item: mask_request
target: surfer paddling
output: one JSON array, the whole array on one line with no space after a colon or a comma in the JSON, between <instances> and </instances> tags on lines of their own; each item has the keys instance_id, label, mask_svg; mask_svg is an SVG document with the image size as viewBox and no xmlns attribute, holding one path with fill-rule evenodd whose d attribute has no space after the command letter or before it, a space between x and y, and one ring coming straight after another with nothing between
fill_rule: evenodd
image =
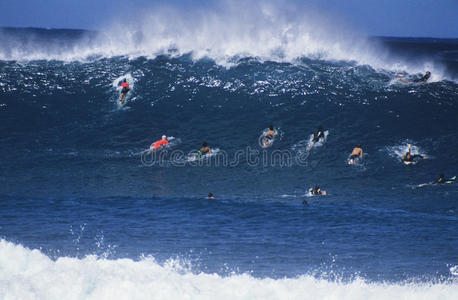
<instances>
[{"instance_id":1,"label":"surfer paddling","mask_svg":"<svg viewBox=\"0 0 458 300\"><path fill-rule=\"evenodd\" d=\"M119 100L119 103L122 104L125 97L130 90L130 86L126 79L124 78L120 84L119 84L122 88Z\"/></svg>"},{"instance_id":2,"label":"surfer paddling","mask_svg":"<svg viewBox=\"0 0 458 300\"><path fill-rule=\"evenodd\" d=\"M272 124L271 126L270 124L269 129L265 134L263 141L263 146L264 148L268 146L273 143L274 135L277 133L274 130L274 128Z\"/></svg>"},{"instance_id":3,"label":"surfer paddling","mask_svg":"<svg viewBox=\"0 0 458 300\"><path fill-rule=\"evenodd\" d=\"M410 81L406 79L405 78L404 80L405 76L404 74L398 74L398 80L404 83L419 83L426 82L430 79L431 75L431 73L430 71L426 71L424 75L421 77Z\"/></svg>"},{"instance_id":4,"label":"surfer paddling","mask_svg":"<svg viewBox=\"0 0 458 300\"><path fill-rule=\"evenodd\" d=\"M207 142L203 141L201 149L198 152L197 156L198 158L202 157L202 156L207 154L211 154L212 152L211 148L209 147Z\"/></svg>"},{"instance_id":5,"label":"surfer paddling","mask_svg":"<svg viewBox=\"0 0 458 300\"><path fill-rule=\"evenodd\" d=\"M166 136L164 135L163 135L161 140L159 140L155 142L151 145L150 149L158 149L164 146L169 144L169 143Z\"/></svg>"},{"instance_id":6,"label":"surfer paddling","mask_svg":"<svg viewBox=\"0 0 458 300\"><path fill-rule=\"evenodd\" d=\"M350 156L348 164L353 164L359 161L363 156L363 152L361 144L357 144L353 150Z\"/></svg>"},{"instance_id":7,"label":"surfer paddling","mask_svg":"<svg viewBox=\"0 0 458 300\"><path fill-rule=\"evenodd\" d=\"M320 139L324 139L325 138L323 126L319 126L317 129L317 131L313 133L312 143L313 141L313 143L317 143Z\"/></svg>"},{"instance_id":8,"label":"surfer paddling","mask_svg":"<svg viewBox=\"0 0 458 300\"><path fill-rule=\"evenodd\" d=\"M455 182L456 180L456 176L452 177L453 178L446 179L444 174L440 174L438 178L434 181L430 183L428 183L420 184L419 187L421 187L429 185L445 184L449 184Z\"/></svg>"},{"instance_id":9,"label":"surfer paddling","mask_svg":"<svg viewBox=\"0 0 458 300\"><path fill-rule=\"evenodd\" d=\"M403 158L403 162L406 164L413 164L415 159L418 158L423 159L423 156L419 154L411 154L411 144L408 144L408 149Z\"/></svg>"},{"instance_id":10,"label":"surfer paddling","mask_svg":"<svg viewBox=\"0 0 458 300\"><path fill-rule=\"evenodd\" d=\"M318 195L326 195L327 193L326 191L321 189L320 187L316 186L314 187L312 189L312 187L308 189L309 193L309 195L313 196Z\"/></svg>"}]
</instances>

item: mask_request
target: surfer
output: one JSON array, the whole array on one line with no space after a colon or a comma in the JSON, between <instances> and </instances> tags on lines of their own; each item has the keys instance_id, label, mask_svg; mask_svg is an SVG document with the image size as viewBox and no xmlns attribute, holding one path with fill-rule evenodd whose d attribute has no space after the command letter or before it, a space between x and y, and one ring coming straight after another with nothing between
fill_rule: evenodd
<instances>
[{"instance_id":1,"label":"surfer","mask_svg":"<svg viewBox=\"0 0 458 300\"><path fill-rule=\"evenodd\" d=\"M158 149L162 147L163 146L168 145L169 143L166 136L164 135L163 135L161 140L154 142L150 148L154 149Z\"/></svg>"},{"instance_id":2,"label":"surfer","mask_svg":"<svg viewBox=\"0 0 458 300\"><path fill-rule=\"evenodd\" d=\"M273 125L271 125L270 124L269 129L265 134L265 136L263 140L263 146L266 147L270 144L271 144L274 137L275 133Z\"/></svg>"},{"instance_id":3,"label":"surfer","mask_svg":"<svg viewBox=\"0 0 458 300\"><path fill-rule=\"evenodd\" d=\"M119 100L119 103L122 104L123 100L127 94L130 90L130 86L126 79L124 78L120 84L119 84L122 88Z\"/></svg>"},{"instance_id":4,"label":"surfer","mask_svg":"<svg viewBox=\"0 0 458 300\"><path fill-rule=\"evenodd\" d=\"M313 187L312 189L312 187L308 190L310 195L326 195L326 191L325 190L321 190L321 188L317 186Z\"/></svg>"},{"instance_id":5,"label":"surfer","mask_svg":"<svg viewBox=\"0 0 458 300\"><path fill-rule=\"evenodd\" d=\"M350 156L349 160L349 164L353 164L360 159L362 159L363 155L363 152L361 144L357 144L353 150Z\"/></svg>"},{"instance_id":6,"label":"surfer","mask_svg":"<svg viewBox=\"0 0 458 300\"><path fill-rule=\"evenodd\" d=\"M431 77L431 73L430 71L426 71L425 75L424 75L420 78L414 80L412 81L416 83L421 82L425 82Z\"/></svg>"},{"instance_id":7,"label":"surfer","mask_svg":"<svg viewBox=\"0 0 458 300\"><path fill-rule=\"evenodd\" d=\"M197 158L198 157L200 157L207 154L211 154L212 152L211 148L208 146L207 142L204 141L201 148L198 152Z\"/></svg>"},{"instance_id":8,"label":"surfer","mask_svg":"<svg viewBox=\"0 0 458 300\"><path fill-rule=\"evenodd\" d=\"M398 74L398 80L399 80L404 83L417 83L426 82L431 76L431 72L426 70L425 75L424 75L420 78L415 79L411 81L410 81L406 79L402 79L406 76L403 74Z\"/></svg>"},{"instance_id":9,"label":"surfer","mask_svg":"<svg viewBox=\"0 0 458 300\"><path fill-rule=\"evenodd\" d=\"M209 199L216 199L214 195L211 193L209 193L207 197Z\"/></svg>"},{"instance_id":10,"label":"surfer","mask_svg":"<svg viewBox=\"0 0 458 300\"><path fill-rule=\"evenodd\" d=\"M408 164L412 164L416 158L419 158L423 159L423 156L419 154L412 155L411 152L411 144L408 144L408 149L403 158L404 163Z\"/></svg>"},{"instance_id":11,"label":"surfer","mask_svg":"<svg viewBox=\"0 0 458 300\"><path fill-rule=\"evenodd\" d=\"M317 131L313 133L313 137L312 142L315 143L319 141L320 139L324 139L325 135L324 136L324 131L322 126L319 126L317 129Z\"/></svg>"},{"instance_id":12,"label":"surfer","mask_svg":"<svg viewBox=\"0 0 458 300\"><path fill-rule=\"evenodd\" d=\"M438 178L434 181L430 183L424 183L419 185L419 187L422 187L430 185L438 184L442 184L447 183L447 184L452 183L456 180L456 176L453 177L448 179L445 178L444 174L441 173Z\"/></svg>"},{"instance_id":13,"label":"surfer","mask_svg":"<svg viewBox=\"0 0 458 300\"><path fill-rule=\"evenodd\" d=\"M434 184L451 183L455 181L456 180L456 176L453 177L449 179L445 179L445 178L444 174L440 174L438 179L437 179L433 182L431 183Z\"/></svg>"}]
</instances>

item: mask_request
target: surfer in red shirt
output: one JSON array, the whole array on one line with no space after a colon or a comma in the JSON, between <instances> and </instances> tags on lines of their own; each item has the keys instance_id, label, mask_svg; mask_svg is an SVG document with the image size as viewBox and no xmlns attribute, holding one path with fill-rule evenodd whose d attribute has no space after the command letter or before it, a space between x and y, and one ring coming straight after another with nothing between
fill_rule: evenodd
<instances>
[{"instance_id":1,"label":"surfer in red shirt","mask_svg":"<svg viewBox=\"0 0 458 300\"><path fill-rule=\"evenodd\" d=\"M123 101L123 100L127 94L130 90L130 86L126 79L124 78L120 85L122 88L119 101L120 103L121 105Z\"/></svg>"},{"instance_id":2,"label":"surfer in red shirt","mask_svg":"<svg viewBox=\"0 0 458 300\"><path fill-rule=\"evenodd\" d=\"M153 149L157 149L161 147L169 144L168 140L167 142L167 137L164 135L163 135L161 140L157 141L154 143L153 143L152 147Z\"/></svg>"}]
</instances>

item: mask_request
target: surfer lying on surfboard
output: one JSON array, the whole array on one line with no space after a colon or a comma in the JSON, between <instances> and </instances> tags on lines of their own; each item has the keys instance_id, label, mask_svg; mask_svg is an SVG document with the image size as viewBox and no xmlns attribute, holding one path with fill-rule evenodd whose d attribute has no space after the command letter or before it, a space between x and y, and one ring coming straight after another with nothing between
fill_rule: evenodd
<instances>
[{"instance_id":1,"label":"surfer lying on surfboard","mask_svg":"<svg viewBox=\"0 0 458 300\"><path fill-rule=\"evenodd\" d=\"M265 131L263 142L263 147L265 148L273 144L274 137L276 133L272 124L271 126L270 124L269 129L266 133Z\"/></svg>"},{"instance_id":2,"label":"surfer lying on surfboard","mask_svg":"<svg viewBox=\"0 0 458 300\"><path fill-rule=\"evenodd\" d=\"M309 195L311 196L318 195L325 195L327 194L325 190L321 190L321 188L317 186L313 187L314 188L310 187L308 191L309 191Z\"/></svg>"},{"instance_id":3,"label":"surfer lying on surfboard","mask_svg":"<svg viewBox=\"0 0 458 300\"><path fill-rule=\"evenodd\" d=\"M209 147L207 142L204 141L202 144L202 148L198 151L197 158L203 157L202 156L207 154L211 154L212 152L211 148Z\"/></svg>"},{"instance_id":4,"label":"surfer lying on surfboard","mask_svg":"<svg viewBox=\"0 0 458 300\"><path fill-rule=\"evenodd\" d=\"M407 80L403 78L404 76L404 74L398 74L398 80L404 83L423 83L428 81L431 76L431 72L430 71L426 71L426 72L422 77L411 80Z\"/></svg>"},{"instance_id":5,"label":"surfer lying on surfboard","mask_svg":"<svg viewBox=\"0 0 458 300\"><path fill-rule=\"evenodd\" d=\"M130 90L130 86L126 79L124 78L119 84L122 88L119 100L119 103L122 104L125 97Z\"/></svg>"},{"instance_id":6,"label":"surfer lying on surfboard","mask_svg":"<svg viewBox=\"0 0 458 300\"><path fill-rule=\"evenodd\" d=\"M357 144L353 150L349 158L348 164L353 164L359 161L363 156L363 152L361 144Z\"/></svg>"},{"instance_id":7,"label":"surfer lying on surfboard","mask_svg":"<svg viewBox=\"0 0 458 300\"><path fill-rule=\"evenodd\" d=\"M440 174L438 179L430 183L428 183L420 184L419 187L428 186L426 185L443 184L449 184L455 182L456 178L456 176L451 177L453 178L446 179L444 175L445 174Z\"/></svg>"},{"instance_id":8,"label":"surfer lying on surfboard","mask_svg":"<svg viewBox=\"0 0 458 300\"><path fill-rule=\"evenodd\" d=\"M408 149L403 158L403 162L406 164L413 164L415 159L418 158L423 159L423 156L419 154L416 154L412 155L411 152L411 144L408 144Z\"/></svg>"}]
</instances>

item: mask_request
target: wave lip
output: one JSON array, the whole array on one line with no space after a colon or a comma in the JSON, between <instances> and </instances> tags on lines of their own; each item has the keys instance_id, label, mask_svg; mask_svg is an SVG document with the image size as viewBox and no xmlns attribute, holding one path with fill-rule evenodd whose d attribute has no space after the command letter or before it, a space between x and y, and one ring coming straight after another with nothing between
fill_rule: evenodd
<instances>
[{"instance_id":1,"label":"wave lip","mask_svg":"<svg viewBox=\"0 0 458 300\"><path fill-rule=\"evenodd\" d=\"M361 34L348 30L344 30L343 26L330 24L325 13L319 12L308 6L278 1L256 1L248 3L234 0L202 7L196 6L192 8L179 5L158 6L144 9L136 15L136 23L129 22L127 18L116 18L116 22L109 23L97 32L93 32L35 29L26 30L16 29L5 29L0 31L0 35L5 42L0 48L0 60L23 60L54 59L67 61L82 60L88 57L105 57L122 56L135 57L144 56L153 58L159 55L181 55L191 53L194 59L208 57L221 64L228 64L236 57L256 57L262 60L271 60L285 62L291 62L299 58L305 57L340 60L353 60L363 63L375 63L378 55L373 53L373 47L368 46L368 42Z\"/></svg>"},{"instance_id":2,"label":"wave lip","mask_svg":"<svg viewBox=\"0 0 458 300\"><path fill-rule=\"evenodd\" d=\"M456 299L458 295L457 283L369 283L360 278L347 283L329 281L306 275L294 278L273 279L269 278L259 279L246 274L234 274L225 278L216 274L194 273L174 259L160 266L153 258L149 257L136 261L129 259L110 260L89 256L82 259L67 257L61 257L54 261L38 250L32 250L1 239L0 244L0 291L4 298L9 299L120 299L242 299L413 299Z\"/></svg>"}]
</instances>

